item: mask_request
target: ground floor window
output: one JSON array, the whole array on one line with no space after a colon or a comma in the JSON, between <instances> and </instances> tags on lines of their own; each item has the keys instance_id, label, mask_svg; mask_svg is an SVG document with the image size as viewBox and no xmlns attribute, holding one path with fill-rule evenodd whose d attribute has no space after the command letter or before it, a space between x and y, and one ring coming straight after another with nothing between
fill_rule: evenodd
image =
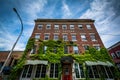
<instances>
[{"instance_id":1,"label":"ground floor window","mask_svg":"<svg viewBox=\"0 0 120 80\"><path fill-rule=\"evenodd\" d=\"M38 64L36 70L35 78L45 78L46 72L46 65L40 64Z\"/></svg>"},{"instance_id":2,"label":"ground floor window","mask_svg":"<svg viewBox=\"0 0 120 80\"><path fill-rule=\"evenodd\" d=\"M30 78L31 76L32 71L33 67L33 65L26 65L23 70L22 77L23 78Z\"/></svg>"},{"instance_id":3,"label":"ground floor window","mask_svg":"<svg viewBox=\"0 0 120 80\"><path fill-rule=\"evenodd\" d=\"M53 63L50 65L50 78L58 78L58 71L59 73L58 68L59 70L58 65L59 64L55 63L57 64Z\"/></svg>"},{"instance_id":4,"label":"ground floor window","mask_svg":"<svg viewBox=\"0 0 120 80\"><path fill-rule=\"evenodd\" d=\"M114 67L104 66L87 66L88 77L91 78L101 78L99 77L108 78L113 78L113 73L112 73L114 69L112 68Z\"/></svg>"},{"instance_id":5,"label":"ground floor window","mask_svg":"<svg viewBox=\"0 0 120 80\"><path fill-rule=\"evenodd\" d=\"M84 78L84 73L82 64L76 63L74 64L75 68L75 74L76 78Z\"/></svg>"}]
</instances>

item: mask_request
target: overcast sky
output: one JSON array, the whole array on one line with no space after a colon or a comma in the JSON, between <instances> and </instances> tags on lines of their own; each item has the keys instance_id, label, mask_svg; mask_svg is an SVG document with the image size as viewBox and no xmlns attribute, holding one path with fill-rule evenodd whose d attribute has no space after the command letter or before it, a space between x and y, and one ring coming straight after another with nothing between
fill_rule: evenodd
<instances>
[{"instance_id":1,"label":"overcast sky","mask_svg":"<svg viewBox=\"0 0 120 80\"><path fill-rule=\"evenodd\" d=\"M23 21L24 27L24 31L21 38L20 39L15 48L15 50L24 50L27 42L33 30L34 26L34 20L38 18L49 18L54 19L52 18L63 19L91 19L95 20L95 23L94 23L105 46L107 48L119 41L120 41L120 0L0 0L0 50L10 50L12 47L20 32L21 25L17 16L13 10L13 8L16 8L20 15Z\"/></svg>"}]
</instances>

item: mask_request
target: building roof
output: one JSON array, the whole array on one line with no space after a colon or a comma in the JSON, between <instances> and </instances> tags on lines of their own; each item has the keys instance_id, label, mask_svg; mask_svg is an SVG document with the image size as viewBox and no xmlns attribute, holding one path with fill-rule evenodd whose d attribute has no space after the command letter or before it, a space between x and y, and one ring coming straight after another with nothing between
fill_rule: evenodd
<instances>
[{"instance_id":1,"label":"building roof","mask_svg":"<svg viewBox=\"0 0 120 80\"><path fill-rule=\"evenodd\" d=\"M10 51L0 51L0 62L4 62L6 59ZM12 56L14 59L19 59L22 55L23 51L13 51Z\"/></svg>"},{"instance_id":2,"label":"building roof","mask_svg":"<svg viewBox=\"0 0 120 80\"><path fill-rule=\"evenodd\" d=\"M96 20L88 19L37 19L33 21L38 22L49 22L47 21L52 22L94 22Z\"/></svg>"},{"instance_id":3,"label":"building roof","mask_svg":"<svg viewBox=\"0 0 120 80\"><path fill-rule=\"evenodd\" d=\"M109 47L108 50L112 49L120 45L120 41L116 43Z\"/></svg>"}]
</instances>

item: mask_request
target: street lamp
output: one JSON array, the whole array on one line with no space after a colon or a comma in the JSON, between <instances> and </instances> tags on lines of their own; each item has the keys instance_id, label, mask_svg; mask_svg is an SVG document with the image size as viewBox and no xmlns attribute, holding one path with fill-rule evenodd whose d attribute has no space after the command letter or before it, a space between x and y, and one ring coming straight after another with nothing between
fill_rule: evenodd
<instances>
[{"instance_id":1,"label":"street lamp","mask_svg":"<svg viewBox=\"0 0 120 80\"><path fill-rule=\"evenodd\" d=\"M20 16L15 8L13 8L13 10L17 15L21 23L21 31L19 35L12 48L7 57L7 58L4 63L2 67L1 66L0 74L2 74L2 72L8 61L13 51L13 50L15 47L18 41L22 34L23 30L23 24L22 20Z\"/></svg>"}]
</instances>

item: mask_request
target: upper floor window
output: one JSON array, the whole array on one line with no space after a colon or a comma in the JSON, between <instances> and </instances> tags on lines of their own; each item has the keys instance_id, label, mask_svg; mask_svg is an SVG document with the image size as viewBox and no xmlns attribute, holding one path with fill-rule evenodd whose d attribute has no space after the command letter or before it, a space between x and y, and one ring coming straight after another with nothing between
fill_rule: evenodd
<instances>
[{"instance_id":1,"label":"upper floor window","mask_svg":"<svg viewBox=\"0 0 120 80\"><path fill-rule=\"evenodd\" d=\"M67 29L67 25L62 25L62 29Z\"/></svg>"},{"instance_id":2,"label":"upper floor window","mask_svg":"<svg viewBox=\"0 0 120 80\"><path fill-rule=\"evenodd\" d=\"M87 29L93 29L90 27L92 26L88 24L87 26L86 24Z\"/></svg>"},{"instance_id":3,"label":"upper floor window","mask_svg":"<svg viewBox=\"0 0 120 80\"><path fill-rule=\"evenodd\" d=\"M51 24L47 24L46 27L46 29L51 29Z\"/></svg>"},{"instance_id":4,"label":"upper floor window","mask_svg":"<svg viewBox=\"0 0 120 80\"><path fill-rule=\"evenodd\" d=\"M44 53L46 53L47 47L48 46L44 46Z\"/></svg>"},{"instance_id":5,"label":"upper floor window","mask_svg":"<svg viewBox=\"0 0 120 80\"><path fill-rule=\"evenodd\" d=\"M58 34L54 34L54 40L58 40L59 38Z\"/></svg>"},{"instance_id":6,"label":"upper floor window","mask_svg":"<svg viewBox=\"0 0 120 80\"><path fill-rule=\"evenodd\" d=\"M95 34L90 34L90 37L92 41L96 41Z\"/></svg>"},{"instance_id":7,"label":"upper floor window","mask_svg":"<svg viewBox=\"0 0 120 80\"><path fill-rule=\"evenodd\" d=\"M81 34L81 37L82 41L86 41L87 39L86 40L86 35L85 34Z\"/></svg>"},{"instance_id":8,"label":"upper floor window","mask_svg":"<svg viewBox=\"0 0 120 80\"><path fill-rule=\"evenodd\" d=\"M63 34L63 40L66 41L68 40L67 34Z\"/></svg>"},{"instance_id":9,"label":"upper floor window","mask_svg":"<svg viewBox=\"0 0 120 80\"><path fill-rule=\"evenodd\" d=\"M68 46L64 46L64 53L67 54L68 52Z\"/></svg>"},{"instance_id":10,"label":"upper floor window","mask_svg":"<svg viewBox=\"0 0 120 80\"><path fill-rule=\"evenodd\" d=\"M59 25L56 25L55 23L54 28L55 29L59 29Z\"/></svg>"},{"instance_id":11,"label":"upper floor window","mask_svg":"<svg viewBox=\"0 0 120 80\"><path fill-rule=\"evenodd\" d=\"M45 34L44 39L45 40L49 40L49 34Z\"/></svg>"},{"instance_id":12,"label":"upper floor window","mask_svg":"<svg viewBox=\"0 0 120 80\"><path fill-rule=\"evenodd\" d=\"M116 57L117 56L113 53L111 53L112 58L115 59Z\"/></svg>"},{"instance_id":13,"label":"upper floor window","mask_svg":"<svg viewBox=\"0 0 120 80\"><path fill-rule=\"evenodd\" d=\"M38 32L36 35L35 33L35 37L36 41L38 39L40 39L40 34Z\"/></svg>"},{"instance_id":14,"label":"upper floor window","mask_svg":"<svg viewBox=\"0 0 120 80\"><path fill-rule=\"evenodd\" d=\"M37 45L34 45L30 53L31 54L35 54L36 52Z\"/></svg>"},{"instance_id":15,"label":"upper floor window","mask_svg":"<svg viewBox=\"0 0 120 80\"><path fill-rule=\"evenodd\" d=\"M76 35L74 34L72 34L72 41L76 41Z\"/></svg>"},{"instance_id":16,"label":"upper floor window","mask_svg":"<svg viewBox=\"0 0 120 80\"><path fill-rule=\"evenodd\" d=\"M73 46L73 50L75 54L78 54L79 53L78 46Z\"/></svg>"},{"instance_id":17,"label":"upper floor window","mask_svg":"<svg viewBox=\"0 0 120 80\"><path fill-rule=\"evenodd\" d=\"M70 25L70 29L74 29L74 25Z\"/></svg>"},{"instance_id":18,"label":"upper floor window","mask_svg":"<svg viewBox=\"0 0 120 80\"><path fill-rule=\"evenodd\" d=\"M98 44L94 44L93 46L96 50L100 50L100 45Z\"/></svg>"},{"instance_id":19,"label":"upper floor window","mask_svg":"<svg viewBox=\"0 0 120 80\"><path fill-rule=\"evenodd\" d=\"M120 57L120 51L116 51L117 58L118 57Z\"/></svg>"},{"instance_id":20,"label":"upper floor window","mask_svg":"<svg viewBox=\"0 0 120 80\"><path fill-rule=\"evenodd\" d=\"M59 68L57 63L55 64L56 63L52 63L50 66L50 78L58 78Z\"/></svg>"},{"instance_id":21,"label":"upper floor window","mask_svg":"<svg viewBox=\"0 0 120 80\"><path fill-rule=\"evenodd\" d=\"M79 29L83 29L83 27L80 23L78 26Z\"/></svg>"},{"instance_id":22,"label":"upper floor window","mask_svg":"<svg viewBox=\"0 0 120 80\"><path fill-rule=\"evenodd\" d=\"M89 46L87 45L82 46L84 47L84 50L88 50L89 48Z\"/></svg>"},{"instance_id":23,"label":"upper floor window","mask_svg":"<svg viewBox=\"0 0 120 80\"><path fill-rule=\"evenodd\" d=\"M42 30L43 25L41 24L39 24L38 27L39 30Z\"/></svg>"}]
</instances>

